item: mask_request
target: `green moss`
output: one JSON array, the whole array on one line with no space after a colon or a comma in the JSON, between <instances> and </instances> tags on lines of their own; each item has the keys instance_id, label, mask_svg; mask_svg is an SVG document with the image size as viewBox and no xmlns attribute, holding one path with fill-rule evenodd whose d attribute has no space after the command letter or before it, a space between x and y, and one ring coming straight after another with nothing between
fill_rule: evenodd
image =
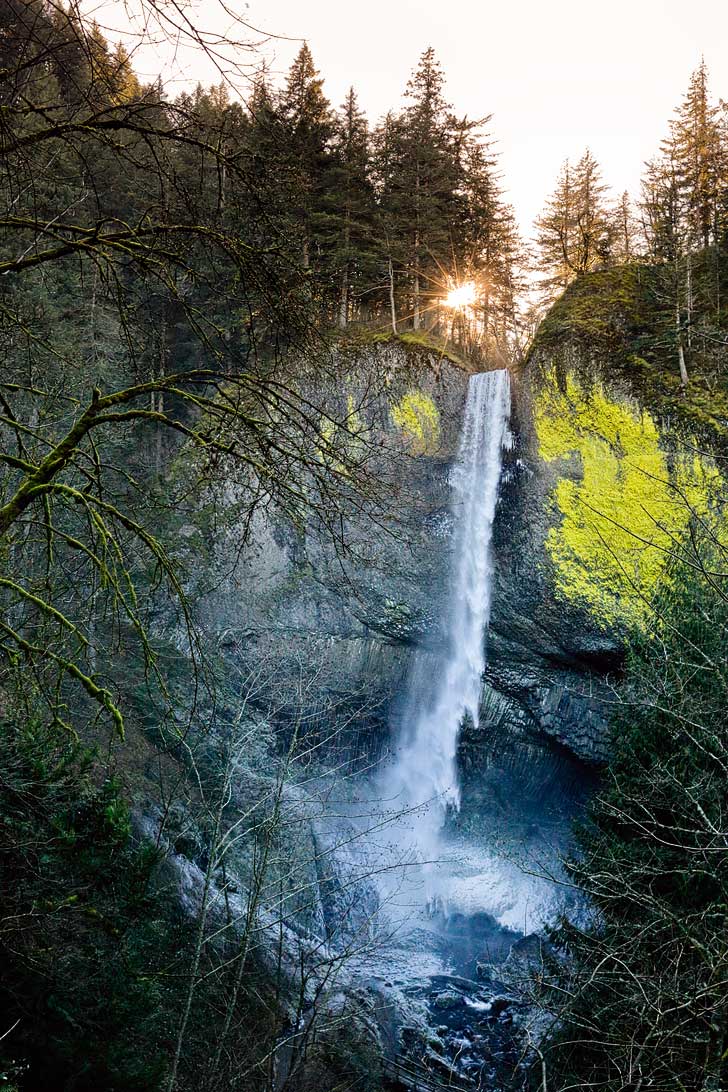
<instances>
[{"instance_id":1,"label":"green moss","mask_svg":"<svg viewBox=\"0 0 728 1092\"><path fill-rule=\"evenodd\" d=\"M417 390L409 390L390 410L393 423L405 434L411 452L415 454L433 454L439 449L441 433L438 409L431 397Z\"/></svg>"},{"instance_id":2,"label":"green moss","mask_svg":"<svg viewBox=\"0 0 728 1092\"><path fill-rule=\"evenodd\" d=\"M728 290L728 261L711 250L691 257L694 304L692 345L687 348L689 380L687 390L682 389L677 361L674 298L674 266L629 265L579 276L552 306L541 323L529 352L529 364L543 367L559 360L565 369L581 359L581 372L594 371L619 379L658 418L666 417L682 423L688 433L698 434L705 443L725 447L728 442L728 377L721 359L724 352L721 342L728 327L728 314L716 311L716 293L722 299ZM680 270L681 282L685 282L687 271ZM716 275L721 279L720 292L716 289Z\"/></svg>"},{"instance_id":3,"label":"green moss","mask_svg":"<svg viewBox=\"0 0 728 1092\"><path fill-rule=\"evenodd\" d=\"M436 338L426 331L406 331L396 334L389 330L374 330L367 328L354 328L338 336L338 347L350 348L356 351L369 345L398 344L408 350L423 350L432 353L469 372L475 368L445 340Z\"/></svg>"},{"instance_id":4,"label":"green moss","mask_svg":"<svg viewBox=\"0 0 728 1092\"><path fill-rule=\"evenodd\" d=\"M365 426L358 411L356 402L352 394L347 394L347 409L346 426L350 435L354 438L358 437L364 430Z\"/></svg>"},{"instance_id":5,"label":"green moss","mask_svg":"<svg viewBox=\"0 0 728 1092\"><path fill-rule=\"evenodd\" d=\"M660 434L652 416L628 400L610 397L599 383L588 389L570 373L559 383L555 370L544 381L536 401L535 419L541 457L548 462L559 462L562 473L552 495L560 519L547 535L546 548L554 567L557 591L563 598L587 608L604 626L643 624L649 612L649 603L663 574L670 549L686 532L692 511L705 518L711 507L711 499L722 481L712 461L694 456L687 447L669 458L660 445Z\"/></svg>"}]
</instances>

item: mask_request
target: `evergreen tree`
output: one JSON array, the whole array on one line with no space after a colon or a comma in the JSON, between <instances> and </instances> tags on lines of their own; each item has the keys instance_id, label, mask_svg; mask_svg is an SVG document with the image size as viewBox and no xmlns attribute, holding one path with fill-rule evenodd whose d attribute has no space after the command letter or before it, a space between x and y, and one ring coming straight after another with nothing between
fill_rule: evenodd
<instances>
[{"instance_id":1,"label":"evergreen tree","mask_svg":"<svg viewBox=\"0 0 728 1092\"><path fill-rule=\"evenodd\" d=\"M544 293L554 297L567 287L575 273L574 258L576 240L575 207L576 203L573 173L570 163L567 159L561 169L554 192L548 199L544 210L536 222L536 241L539 251L537 268L543 275L541 282Z\"/></svg>"},{"instance_id":2,"label":"evergreen tree","mask_svg":"<svg viewBox=\"0 0 728 1092\"><path fill-rule=\"evenodd\" d=\"M471 280L476 290L474 335L491 350L504 351L515 319L516 295L521 287L516 270L523 261L522 246L512 208L505 203L490 139L479 132L481 126L491 119L487 118L468 127L464 134L461 161L461 182L459 188L460 211L453 229L454 255L456 259L455 281Z\"/></svg>"},{"instance_id":3,"label":"evergreen tree","mask_svg":"<svg viewBox=\"0 0 728 1092\"><path fill-rule=\"evenodd\" d=\"M425 50L405 92L407 106L398 116L388 116L380 139L381 200L385 222L389 226L390 241L389 248L402 265L409 285L409 302L414 329L420 329L425 309L443 292L443 270L451 266L452 230L455 214L458 179L458 158L454 135L454 123L444 96L444 76L432 48Z\"/></svg>"},{"instance_id":4,"label":"evergreen tree","mask_svg":"<svg viewBox=\"0 0 728 1092\"><path fill-rule=\"evenodd\" d=\"M717 236L719 193L721 185L721 139L717 107L710 102L707 66L702 61L691 78L685 98L671 124L670 153L674 158L679 186L683 195L685 223L688 245L692 248L707 247Z\"/></svg>"},{"instance_id":5,"label":"evergreen tree","mask_svg":"<svg viewBox=\"0 0 728 1092\"><path fill-rule=\"evenodd\" d=\"M536 222L537 232L536 240L539 250L538 268L544 275L541 286L551 296L563 290L574 277L607 266L611 260L612 228L609 211L605 199L606 187L601 180L601 171L588 148L574 168L567 160L561 170L555 191L549 199L543 212Z\"/></svg>"},{"instance_id":6,"label":"evergreen tree","mask_svg":"<svg viewBox=\"0 0 728 1092\"><path fill-rule=\"evenodd\" d=\"M330 144L334 129L331 107L323 91L323 82L315 66L309 46L305 42L294 61L287 78L286 86L279 100L279 107L293 192L291 198L301 250L301 258L304 269L312 268L312 256L321 244L323 195L328 181L327 176L331 161Z\"/></svg>"},{"instance_id":7,"label":"evergreen tree","mask_svg":"<svg viewBox=\"0 0 728 1092\"><path fill-rule=\"evenodd\" d=\"M610 262L612 237L609 212L605 199L607 188L601 179L601 170L588 148L575 167L574 181L577 237L574 258L575 273L579 274L607 266Z\"/></svg>"},{"instance_id":8,"label":"evergreen tree","mask_svg":"<svg viewBox=\"0 0 728 1092\"><path fill-rule=\"evenodd\" d=\"M329 196L332 238L329 260L339 280L339 288L337 321L340 328L345 328L350 316L353 292L361 291L375 273L377 261L376 232L376 209L374 191L370 173L369 136L367 120L359 107L355 91L351 87L337 117L333 143L333 163L330 177L331 187Z\"/></svg>"},{"instance_id":9,"label":"evergreen tree","mask_svg":"<svg viewBox=\"0 0 728 1092\"><path fill-rule=\"evenodd\" d=\"M643 196L642 203L648 252L658 260L674 261L681 254L707 247L719 240L724 229L725 211L728 206L728 174L725 169L728 148L719 110L710 100L707 66L702 61L691 78L685 98L669 125L669 137L662 143L659 155L648 162L642 186Z\"/></svg>"},{"instance_id":10,"label":"evergreen tree","mask_svg":"<svg viewBox=\"0 0 728 1092\"><path fill-rule=\"evenodd\" d=\"M382 239L382 267L385 272L386 290L386 303L393 332L398 333L398 319L397 304L399 292L398 277L405 266L408 246L410 205L409 194L400 186L397 166L400 161L403 138L401 120L389 111L373 135L372 148L372 174L378 206L378 218Z\"/></svg>"},{"instance_id":11,"label":"evergreen tree","mask_svg":"<svg viewBox=\"0 0 728 1092\"><path fill-rule=\"evenodd\" d=\"M682 254L685 245L684 230L683 197L679 181L674 148L666 142L663 147L661 156L648 161L642 181L642 193L640 205L642 216L642 226L648 255L652 260L673 262Z\"/></svg>"},{"instance_id":12,"label":"evergreen tree","mask_svg":"<svg viewBox=\"0 0 728 1092\"><path fill-rule=\"evenodd\" d=\"M612 259L618 263L627 263L631 261L637 256L638 248L638 225L633 210L632 202L628 191L624 191L611 212Z\"/></svg>"},{"instance_id":13,"label":"evergreen tree","mask_svg":"<svg viewBox=\"0 0 728 1092\"><path fill-rule=\"evenodd\" d=\"M443 98L444 75L431 47L423 53L417 69L408 83L404 96L411 101L405 112L407 140L403 164L405 184L410 185L413 196L413 217L410 266L413 296L413 327L418 330L421 322L423 293L427 296L428 274L437 258L447 252L449 240L448 205L452 198L455 187L453 164L450 153L449 107Z\"/></svg>"}]
</instances>

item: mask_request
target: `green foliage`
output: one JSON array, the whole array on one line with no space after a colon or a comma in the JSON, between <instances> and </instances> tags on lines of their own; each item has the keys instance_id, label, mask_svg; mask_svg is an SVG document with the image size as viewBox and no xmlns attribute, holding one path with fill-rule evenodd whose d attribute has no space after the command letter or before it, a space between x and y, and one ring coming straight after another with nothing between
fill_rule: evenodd
<instances>
[{"instance_id":1,"label":"green foliage","mask_svg":"<svg viewBox=\"0 0 728 1092\"><path fill-rule=\"evenodd\" d=\"M647 286L653 274L642 267L629 265L590 273L574 281L548 311L538 330L531 349L531 354L552 351L568 340L597 347L601 350L619 352L627 340L637 337L647 328L650 318L647 296Z\"/></svg>"},{"instance_id":2,"label":"green foliage","mask_svg":"<svg viewBox=\"0 0 728 1092\"><path fill-rule=\"evenodd\" d=\"M538 268L544 275L542 283L549 296L564 290L572 280L609 264L613 245L613 230L610 214L605 201L606 186L601 182L601 170L588 149L574 167L567 160L561 170L555 192L550 198L544 211L536 223L539 252Z\"/></svg>"},{"instance_id":3,"label":"green foliage","mask_svg":"<svg viewBox=\"0 0 728 1092\"><path fill-rule=\"evenodd\" d=\"M78 745L37 724L5 720L1 726L0 750L4 774L0 791L0 945L3 973L0 985L0 1020L4 1029L17 1025L1 1044L5 1067L21 1066L20 1089L156 1089L164 1069L164 988L162 971L175 931L148 887L156 855L132 843L129 811L117 784L109 779L94 787L91 756Z\"/></svg>"},{"instance_id":4,"label":"green foliage","mask_svg":"<svg viewBox=\"0 0 728 1092\"><path fill-rule=\"evenodd\" d=\"M728 673L725 655L728 615L725 550L708 534L696 530L694 545L671 569L656 604L651 630L632 645L625 694L614 719L613 755L605 784L580 834L580 853L570 864L571 877L591 903L590 924L566 922L552 934L558 956L550 961L539 983L540 1002L558 1018L545 1046L550 1087L597 1086L609 1091L646 1084L660 1092L724 1087L728 1074L728 856L726 850L728 799L728 752L727 745Z\"/></svg>"},{"instance_id":5,"label":"green foliage","mask_svg":"<svg viewBox=\"0 0 728 1092\"><path fill-rule=\"evenodd\" d=\"M697 434L703 442L723 446L728 438L728 372L725 365L724 341L728 327L728 315L721 309L716 310L714 302L728 292L728 253L716 248L689 257L693 304L691 342L685 345L690 377L687 388L682 387L678 370L674 296L675 266L630 264L588 274L576 279L547 312L536 333L528 358L534 363L555 362L561 371L569 367L569 354L573 349L583 360L596 359L627 390L632 391L657 421L667 417L682 424L684 432ZM681 259L678 272L681 282L687 277L688 258ZM585 366L583 380L589 382L588 370Z\"/></svg>"}]
</instances>

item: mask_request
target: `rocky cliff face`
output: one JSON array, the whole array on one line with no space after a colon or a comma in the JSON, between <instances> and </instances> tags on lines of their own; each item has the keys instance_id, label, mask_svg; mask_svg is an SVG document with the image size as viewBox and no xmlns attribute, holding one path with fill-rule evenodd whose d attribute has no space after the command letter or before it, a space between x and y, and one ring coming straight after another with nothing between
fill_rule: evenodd
<instances>
[{"instance_id":1,"label":"rocky cliff face","mask_svg":"<svg viewBox=\"0 0 728 1092\"><path fill-rule=\"evenodd\" d=\"M461 751L466 811L511 798L510 785L518 783L521 813L584 782L583 764L600 765L608 751L606 712L614 696L629 630L644 623L647 605L664 572L671 542L685 530L691 511L708 505L714 467L709 458L697 456L689 427L647 405L627 366L614 367L613 349L567 332L537 341L527 366L513 376L512 450L507 453L494 535L495 586L480 726L465 726ZM304 716L306 728L367 762L375 758L397 721L415 648L436 651L441 640L450 534L448 474L457 446L469 375L466 365L423 346L394 340L341 347L341 402L365 406L360 394L370 375L378 376L377 394L362 410L396 457L390 509L379 526L350 521L351 556L340 556L314 531L302 534L271 512L258 516L249 546L239 551L240 527L222 523L213 541L210 564L215 576L204 595L205 613L211 634L249 669L268 671L279 725Z\"/></svg>"},{"instance_id":2,"label":"rocky cliff face","mask_svg":"<svg viewBox=\"0 0 728 1092\"><path fill-rule=\"evenodd\" d=\"M348 553L337 553L330 540L311 529L297 532L287 520L269 512L257 516L249 546L239 551L240 528L233 522L216 535L211 559L215 574L205 595L204 610L208 626L237 655L239 650L251 663L269 663L280 718L293 717L301 701L301 680L305 680L305 713L308 728L328 734L337 718L348 722L338 737L354 753L374 753L386 734L389 715L402 691L414 646L436 644L440 633L449 529L448 469L456 451L469 374L466 365L422 346L385 342L342 348L346 376L337 397L356 401L360 415L390 449L391 493L376 525L355 518L346 525ZM365 401L361 392L370 376L377 375L377 395Z\"/></svg>"},{"instance_id":3,"label":"rocky cliff face","mask_svg":"<svg viewBox=\"0 0 728 1092\"><path fill-rule=\"evenodd\" d=\"M628 634L649 624L650 603L669 575L669 560L693 521L709 518L721 480L715 455L723 442L723 423L705 412L699 377L691 390L678 395L670 359L655 353L653 363L635 354L635 347L650 340L639 324L638 272L627 269L578 281L550 313L517 380L514 431L519 441L505 470L499 522L496 531L498 560L487 683L508 700L513 719L526 730L548 736L583 760L598 763L606 757L605 712L614 698Z\"/></svg>"},{"instance_id":4,"label":"rocky cliff face","mask_svg":"<svg viewBox=\"0 0 728 1092\"><path fill-rule=\"evenodd\" d=\"M281 718L293 717L302 679L306 680L305 713L308 724L328 733L338 713L348 722L345 733L350 751L372 757L396 722L415 647L435 652L441 640L451 526L448 474L456 452L469 376L466 366L422 347L393 342L347 349L353 391L367 374L385 375L384 393L368 411L398 456L391 519L382 527L350 525L354 554L341 558L316 533L301 534L270 512L258 517L250 546L238 551L239 529L234 522L217 535L212 556L216 575L204 600L207 623L219 641L243 652L249 663L268 663ZM486 765L505 763L514 775L532 782L535 794L543 792L543 751L559 766L572 756L593 764L605 756L605 732L601 704L607 676L619 670L623 630L619 617L599 617L591 601L562 595L550 543L564 521L556 500L562 481L579 479L578 457L552 458L547 432L548 406L540 365L514 378L513 429L515 444L507 456L495 530L496 573L491 632L480 729L465 730L462 753L469 768L482 766L482 750L489 756Z\"/></svg>"}]
</instances>

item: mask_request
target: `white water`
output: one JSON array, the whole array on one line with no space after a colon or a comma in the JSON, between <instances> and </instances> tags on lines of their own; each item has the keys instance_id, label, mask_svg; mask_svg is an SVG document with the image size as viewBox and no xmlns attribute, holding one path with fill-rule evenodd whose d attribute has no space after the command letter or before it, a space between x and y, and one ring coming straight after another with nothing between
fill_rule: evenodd
<instances>
[{"instance_id":1,"label":"white water","mask_svg":"<svg viewBox=\"0 0 728 1092\"><path fill-rule=\"evenodd\" d=\"M449 808L459 808L456 757L458 735L465 715L477 725L481 680L485 665L485 633L489 620L492 574L491 539L501 473L503 448L509 445L510 384L507 370L476 374L470 379L458 457L451 474L453 533L450 585L451 597L446 617L446 644L443 656L437 664L429 695L423 692L421 673L416 663L411 678L403 734L396 755L382 776L381 789L389 809L409 815L409 821L397 822L399 842L408 847L421 862L432 861L437 854L439 833Z\"/></svg>"}]
</instances>

